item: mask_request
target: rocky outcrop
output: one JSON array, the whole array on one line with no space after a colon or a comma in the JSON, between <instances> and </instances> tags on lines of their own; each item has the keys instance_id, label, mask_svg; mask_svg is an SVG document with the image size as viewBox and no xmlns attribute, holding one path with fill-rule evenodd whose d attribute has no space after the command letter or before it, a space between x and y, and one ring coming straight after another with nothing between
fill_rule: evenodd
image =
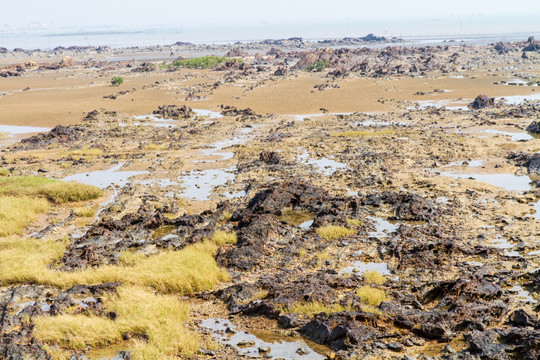
<instances>
[{"instance_id":1,"label":"rocky outcrop","mask_svg":"<svg viewBox=\"0 0 540 360\"><path fill-rule=\"evenodd\" d=\"M187 119L194 116L193 110L185 105L178 106L176 105L164 105L158 107L158 109L153 111L153 114L158 115L164 118L169 118L178 119L183 118Z\"/></svg>"},{"instance_id":2,"label":"rocky outcrop","mask_svg":"<svg viewBox=\"0 0 540 360\"><path fill-rule=\"evenodd\" d=\"M489 97L485 95L478 95L475 99L470 105L469 103L469 107L473 109L481 109L495 106L495 98Z\"/></svg>"}]
</instances>

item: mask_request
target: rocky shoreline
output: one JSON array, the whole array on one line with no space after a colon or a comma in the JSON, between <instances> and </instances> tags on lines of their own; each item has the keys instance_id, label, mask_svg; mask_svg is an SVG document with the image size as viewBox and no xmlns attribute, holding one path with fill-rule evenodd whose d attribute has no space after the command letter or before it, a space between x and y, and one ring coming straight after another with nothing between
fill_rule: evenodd
<instances>
[{"instance_id":1,"label":"rocky shoreline","mask_svg":"<svg viewBox=\"0 0 540 360\"><path fill-rule=\"evenodd\" d=\"M540 190L537 127L540 109L536 91L540 82L540 56L534 38L518 43L407 48L398 45L380 49L325 48L306 50L297 38L277 44L269 41L267 54L249 55L250 46L232 47L228 58L209 70L187 69L159 62L119 62L110 68L75 58L54 69L38 65L0 70L11 79L50 74L72 76L75 69L91 77L95 71L137 77L164 76L116 93L114 98L95 95L107 108L88 109L76 125L58 125L50 131L26 137L0 151L0 165L12 176L38 176L77 181L102 187L107 197L83 205L95 211L88 219L77 215L76 208L58 208L11 240L64 241L60 256L40 269L68 278L113 269L123 275L102 276L115 281L58 286L34 273L22 282L0 271L0 357L50 359L52 349L71 359L101 358L91 354L97 349L112 349L103 358L128 359L138 357L135 344L154 344L151 331L123 331L121 340L78 347L45 337L37 330L44 319L54 320L66 316L93 318L114 325L122 321L123 312L109 308L128 283L139 286L138 265L166 254L177 254L213 240L218 246L212 258L227 275L215 285L189 291L165 291L162 284L148 275L142 284L161 297L170 294L191 307L185 327L200 336L194 354L176 354L171 358L230 359L241 357L316 359L537 359L540 355L540 323L538 319L540 245L537 240ZM265 101L287 84L312 78L319 87L304 86L293 102L324 94L345 94L355 81L382 83L388 95L373 102L394 108L379 112L332 112L321 105L317 114L293 115L279 111L264 113L259 101L232 102L260 90ZM118 106L142 91L157 92L161 98L172 92L179 102L158 102L147 115L131 113ZM469 97L460 85L487 73L484 90ZM519 103L490 94L492 89L527 92ZM209 102L226 89L232 101L211 107ZM453 102L438 104L436 98L454 92ZM365 96L362 85L352 91L355 99ZM453 89L438 87L440 78ZM287 349L276 349L275 343L289 344ZM407 100L395 99L405 91ZM422 82L430 82L429 89L421 88Z\"/></svg>"}]
</instances>

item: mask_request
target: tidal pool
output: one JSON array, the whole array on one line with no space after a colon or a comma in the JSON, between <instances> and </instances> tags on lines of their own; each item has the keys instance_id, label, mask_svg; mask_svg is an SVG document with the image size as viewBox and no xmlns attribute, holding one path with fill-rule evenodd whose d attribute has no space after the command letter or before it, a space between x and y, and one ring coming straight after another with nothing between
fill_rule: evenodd
<instances>
[{"instance_id":1,"label":"tidal pool","mask_svg":"<svg viewBox=\"0 0 540 360\"><path fill-rule=\"evenodd\" d=\"M210 318L202 321L200 326L210 330L212 334L219 342L233 347L243 357L262 357L272 359L309 360L322 360L326 357L312 350L305 341L301 339L295 340L289 337L281 339L272 335L273 339L262 339L252 334L241 331L236 331L234 326L230 321L223 319Z\"/></svg>"}]
</instances>

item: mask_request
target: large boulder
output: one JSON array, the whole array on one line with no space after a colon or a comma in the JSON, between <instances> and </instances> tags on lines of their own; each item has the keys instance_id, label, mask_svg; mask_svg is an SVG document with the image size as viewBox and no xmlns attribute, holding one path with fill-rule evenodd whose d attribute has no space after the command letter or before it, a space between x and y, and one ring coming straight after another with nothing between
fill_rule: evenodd
<instances>
[{"instance_id":1,"label":"large boulder","mask_svg":"<svg viewBox=\"0 0 540 360\"><path fill-rule=\"evenodd\" d=\"M474 101L469 105L470 108L475 109L482 109L487 107L491 107L495 106L495 98L489 97L485 95L478 95Z\"/></svg>"}]
</instances>

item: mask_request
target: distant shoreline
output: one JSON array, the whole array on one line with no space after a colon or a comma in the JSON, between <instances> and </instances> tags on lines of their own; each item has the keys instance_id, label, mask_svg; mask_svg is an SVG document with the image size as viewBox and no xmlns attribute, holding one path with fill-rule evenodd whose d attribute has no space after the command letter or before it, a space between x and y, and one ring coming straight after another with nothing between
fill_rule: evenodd
<instances>
[{"instance_id":1,"label":"distant shoreline","mask_svg":"<svg viewBox=\"0 0 540 360\"><path fill-rule=\"evenodd\" d=\"M45 34L41 33L28 33L10 34L3 33L0 39L0 54L41 52L42 53L57 52L62 49L75 50L84 48L88 49L131 50L136 49L152 51L158 48L168 49L179 45L186 45L203 47L232 46L274 46L303 49L323 47L375 46L397 44L401 44L405 46L416 46L437 45L449 43L464 43L474 45L488 44L499 41L508 42L525 41L529 36L540 37L540 32L518 32L475 34L430 35L390 36L368 34L360 37L349 36L345 37L305 38L299 36L286 38L249 39L241 40L210 40L178 41L179 33L159 33L139 31L113 31L98 31Z\"/></svg>"}]
</instances>

